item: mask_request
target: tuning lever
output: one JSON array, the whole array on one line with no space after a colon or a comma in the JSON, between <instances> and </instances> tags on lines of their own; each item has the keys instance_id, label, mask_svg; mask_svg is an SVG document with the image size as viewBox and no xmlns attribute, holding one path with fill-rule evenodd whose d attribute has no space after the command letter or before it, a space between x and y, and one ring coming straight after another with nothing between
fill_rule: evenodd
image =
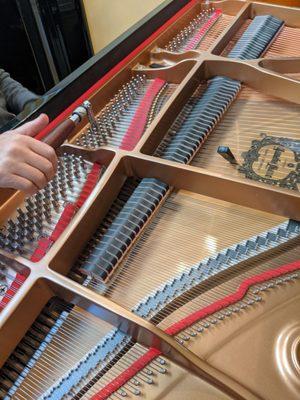
<instances>
[{"instance_id":1,"label":"tuning lever","mask_svg":"<svg viewBox=\"0 0 300 400\"><path fill-rule=\"evenodd\" d=\"M48 144L56 149L61 146L64 142L70 135L73 131L76 125L80 123L83 117L87 115L87 111L85 107L80 106L75 109L70 117L61 123L45 137L41 139L41 141Z\"/></svg>"}]
</instances>

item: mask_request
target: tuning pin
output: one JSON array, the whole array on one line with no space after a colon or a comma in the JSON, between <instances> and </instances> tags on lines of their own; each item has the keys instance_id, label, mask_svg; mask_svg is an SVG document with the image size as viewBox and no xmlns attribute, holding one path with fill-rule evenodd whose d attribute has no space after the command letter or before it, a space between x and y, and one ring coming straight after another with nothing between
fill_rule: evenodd
<instances>
[{"instance_id":1,"label":"tuning pin","mask_svg":"<svg viewBox=\"0 0 300 400\"><path fill-rule=\"evenodd\" d=\"M84 101L83 103L83 107L86 109L88 118L91 126L92 130L96 132L96 133L99 132L99 127L93 111L91 103L88 101Z\"/></svg>"},{"instance_id":2,"label":"tuning pin","mask_svg":"<svg viewBox=\"0 0 300 400\"><path fill-rule=\"evenodd\" d=\"M204 0L206 1L202 2L201 7L204 12L209 12L211 8L211 4L210 0Z\"/></svg>"}]
</instances>

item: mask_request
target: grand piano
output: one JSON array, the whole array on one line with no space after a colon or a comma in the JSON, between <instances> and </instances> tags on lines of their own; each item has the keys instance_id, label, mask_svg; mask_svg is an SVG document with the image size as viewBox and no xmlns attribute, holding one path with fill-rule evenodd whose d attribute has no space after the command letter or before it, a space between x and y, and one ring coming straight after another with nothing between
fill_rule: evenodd
<instances>
[{"instance_id":1,"label":"grand piano","mask_svg":"<svg viewBox=\"0 0 300 400\"><path fill-rule=\"evenodd\" d=\"M15 127L45 111L52 118L49 126L36 137L57 148L59 163L57 176L42 190L28 199L20 192L2 190L0 196L0 399L147 399L264 400L298 400L300 396L300 196L300 9L286 5L234 0L203 2L196 0L168 0L138 25L91 59L51 91L31 115L20 114L8 127Z\"/></svg>"}]
</instances>

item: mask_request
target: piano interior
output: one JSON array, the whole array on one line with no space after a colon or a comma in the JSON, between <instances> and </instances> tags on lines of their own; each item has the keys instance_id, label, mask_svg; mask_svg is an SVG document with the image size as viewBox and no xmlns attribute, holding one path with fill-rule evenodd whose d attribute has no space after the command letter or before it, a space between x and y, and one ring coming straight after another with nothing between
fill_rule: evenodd
<instances>
[{"instance_id":1,"label":"piano interior","mask_svg":"<svg viewBox=\"0 0 300 400\"><path fill-rule=\"evenodd\" d=\"M26 200L21 193L1 192L0 273L0 399L33 399L183 399L227 400L232 399L297 400L300 396L300 199L299 195L300 173L300 9L253 2L224 0L213 2L190 1L136 52L113 75L88 97L87 113L68 140L58 149L59 167L56 176L43 190Z\"/></svg>"}]
</instances>

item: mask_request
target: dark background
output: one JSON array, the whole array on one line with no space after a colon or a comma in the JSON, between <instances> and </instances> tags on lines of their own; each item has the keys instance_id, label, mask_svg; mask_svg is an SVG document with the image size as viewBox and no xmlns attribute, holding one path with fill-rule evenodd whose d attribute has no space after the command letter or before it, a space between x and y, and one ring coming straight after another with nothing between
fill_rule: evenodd
<instances>
[{"instance_id":1,"label":"dark background","mask_svg":"<svg viewBox=\"0 0 300 400\"><path fill-rule=\"evenodd\" d=\"M3 30L3 36L0 41L0 64L16 79L33 91L39 94L47 93L40 98L33 106L31 110L24 110L8 123L0 127L0 134L6 131L35 118L41 113L46 113L51 121L55 118L95 83L138 46L178 11L191 0L166 0L154 10L94 56L91 56L91 49L86 27L84 14L80 8L80 0L0 0L1 9L0 16L0 25ZM53 76L43 45L33 13L32 4L38 7L38 19L42 22L49 47L57 80ZM50 16L47 13L45 5L52 5ZM7 48L7 54L2 52ZM52 53L51 48L57 50ZM68 69L73 72L67 73ZM63 57L58 55L63 53Z\"/></svg>"},{"instance_id":2,"label":"dark background","mask_svg":"<svg viewBox=\"0 0 300 400\"><path fill-rule=\"evenodd\" d=\"M91 47L87 32L84 16L80 4L80 0L0 0L1 11L0 16L0 67L10 73L12 77L20 82L31 90L39 94L43 94L81 65L92 56ZM38 27L41 26L46 36L42 37ZM49 57L52 61L52 68L49 62Z\"/></svg>"}]
</instances>

